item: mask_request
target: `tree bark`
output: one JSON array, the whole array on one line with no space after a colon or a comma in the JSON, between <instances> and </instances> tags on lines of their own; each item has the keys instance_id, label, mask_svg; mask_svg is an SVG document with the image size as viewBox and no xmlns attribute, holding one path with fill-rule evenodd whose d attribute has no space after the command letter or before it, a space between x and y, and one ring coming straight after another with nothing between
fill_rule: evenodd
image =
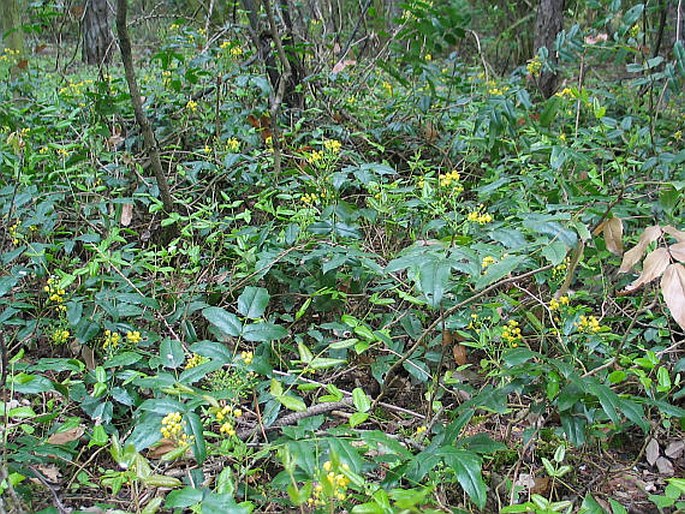
<instances>
[{"instance_id":1,"label":"tree bark","mask_svg":"<svg viewBox=\"0 0 685 514\"><path fill-rule=\"evenodd\" d=\"M558 59L554 47L557 34L562 30L563 24L563 18L564 0L540 0L538 7L536 19L535 42L535 50L545 47L548 51L548 63L551 64L552 70L543 70L539 78L538 85L544 97L548 98L554 94L558 80L558 76L556 66Z\"/></svg>"},{"instance_id":2,"label":"tree bark","mask_svg":"<svg viewBox=\"0 0 685 514\"><path fill-rule=\"evenodd\" d=\"M24 54L24 35L22 30L21 17L21 9L19 4L19 0L0 0L0 40L2 43L2 48L8 48L18 52L20 56Z\"/></svg>"},{"instance_id":3,"label":"tree bark","mask_svg":"<svg viewBox=\"0 0 685 514\"><path fill-rule=\"evenodd\" d=\"M83 36L82 56L85 63L91 65L99 65L110 61L113 38L110 28L110 10L108 4L108 0L86 0L82 24Z\"/></svg>"}]
</instances>

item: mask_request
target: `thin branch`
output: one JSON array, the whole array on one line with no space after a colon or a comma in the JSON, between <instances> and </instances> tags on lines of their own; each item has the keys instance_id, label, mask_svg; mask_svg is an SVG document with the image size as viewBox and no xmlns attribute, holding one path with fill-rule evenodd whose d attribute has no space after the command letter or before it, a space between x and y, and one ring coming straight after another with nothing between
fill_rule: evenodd
<instances>
[{"instance_id":1,"label":"thin branch","mask_svg":"<svg viewBox=\"0 0 685 514\"><path fill-rule=\"evenodd\" d=\"M160 192L162 203L167 214L174 212L174 206L168 183L161 164L158 144L156 140L149 121L144 111L141 97L134 71L130 39L127 28L127 0L118 0L116 21L119 43L123 64L137 123L141 130L150 161Z\"/></svg>"},{"instance_id":2,"label":"thin branch","mask_svg":"<svg viewBox=\"0 0 685 514\"><path fill-rule=\"evenodd\" d=\"M441 324L443 320L447 318L460 309L472 302L494 290L507 284L515 282L529 277L552 268L553 264L549 264L540 268L515 276L506 278L489 286L481 291L449 308L437 317L406 352L404 353L402 357L389 368L385 376L380 392L374 401L372 407L375 407L383 396L387 393L387 389L399 367L403 365L426 340L437 326Z\"/></svg>"}]
</instances>

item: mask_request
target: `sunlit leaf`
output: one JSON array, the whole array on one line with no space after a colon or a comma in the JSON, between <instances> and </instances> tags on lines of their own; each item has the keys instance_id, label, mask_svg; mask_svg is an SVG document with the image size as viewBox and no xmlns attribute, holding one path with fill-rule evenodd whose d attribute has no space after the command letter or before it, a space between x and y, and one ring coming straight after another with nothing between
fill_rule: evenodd
<instances>
[{"instance_id":1,"label":"sunlit leaf","mask_svg":"<svg viewBox=\"0 0 685 514\"><path fill-rule=\"evenodd\" d=\"M634 290L646 284L659 277L663 274L670 262L670 257L667 248L658 248L646 256L643 262L643 270L640 276L633 282L624 289L629 292Z\"/></svg>"},{"instance_id":2,"label":"sunlit leaf","mask_svg":"<svg viewBox=\"0 0 685 514\"><path fill-rule=\"evenodd\" d=\"M685 329L685 266L679 263L675 263L669 265L662 277L661 282L661 288L664 299L674 319L682 329Z\"/></svg>"},{"instance_id":3,"label":"sunlit leaf","mask_svg":"<svg viewBox=\"0 0 685 514\"><path fill-rule=\"evenodd\" d=\"M641 235L636 246L626 252L619 270L619 273L625 273L632 269L642 258L648 246L662 235L662 230L658 225L646 228Z\"/></svg>"},{"instance_id":4,"label":"sunlit leaf","mask_svg":"<svg viewBox=\"0 0 685 514\"><path fill-rule=\"evenodd\" d=\"M236 315L228 312L221 308L217 307L207 307L202 312L203 316L213 325L219 329L224 334L233 337L238 337L242 330L242 324Z\"/></svg>"},{"instance_id":5,"label":"sunlit leaf","mask_svg":"<svg viewBox=\"0 0 685 514\"><path fill-rule=\"evenodd\" d=\"M238 299L238 312L249 319L258 319L263 315L270 298L268 291L264 288L248 286L244 290Z\"/></svg>"}]
</instances>

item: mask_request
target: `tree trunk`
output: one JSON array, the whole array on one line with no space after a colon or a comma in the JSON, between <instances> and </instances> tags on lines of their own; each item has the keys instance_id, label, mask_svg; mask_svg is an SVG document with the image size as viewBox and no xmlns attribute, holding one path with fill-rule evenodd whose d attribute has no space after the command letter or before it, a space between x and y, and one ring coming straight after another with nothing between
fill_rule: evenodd
<instances>
[{"instance_id":1,"label":"tree trunk","mask_svg":"<svg viewBox=\"0 0 685 514\"><path fill-rule=\"evenodd\" d=\"M538 7L536 19L535 42L535 50L545 47L548 51L548 63L552 65L553 70L544 70L539 78L539 87L544 97L549 98L555 91L557 85L558 77L556 69L556 65L558 61L554 46L557 34L562 30L563 24L563 18L564 0L540 0Z\"/></svg>"},{"instance_id":2,"label":"tree trunk","mask_svg":"<svg viewBox=\"0 0 685 514\"><path fill-rule=\"evenodd\" d=\"M19 0L0 0L0 40L2 44L1 48L8 48L15 51L20 55L24 55L24 38L21 21L21 9L19 4Z\"/></svg>"},{"instance_id":3,"label":"tree trunk","mask_svg":"<svg viewBox=\"0 0 685 514\"><path fill-rule=\"evenodd\" d=\"M110 9L108 5L108 0L86 0L85 10L83 16L83 47L82 52L83 60L86 64L95 65L99 65L110 61L113 37L110 27Z\"/></svg>"}]
</instances>

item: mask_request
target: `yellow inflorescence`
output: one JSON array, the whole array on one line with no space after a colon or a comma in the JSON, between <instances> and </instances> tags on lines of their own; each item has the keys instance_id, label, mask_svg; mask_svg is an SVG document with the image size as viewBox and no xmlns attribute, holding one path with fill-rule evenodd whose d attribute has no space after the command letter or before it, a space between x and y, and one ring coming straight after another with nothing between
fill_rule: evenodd
<instances>
[{"instance_id":1,"label":"yellow inflorescence","mask_svg":"<svg viewBox=\"0 0 685 514\"><path fill-rule=\"evenodd\" d=\"M58 287L58 282L55 277L51 277L47 279L47 284L43 287L44 292L48 294L48 304L54 305L57 310L61 312L66 312L66 305L64 305L65 299L65 290Z\"/></svg>"},{"instance_id":2,"label":"yellow inflorescence","mask_svg":"<svg viewBox=\"0 0 685 514\"><path fill-rule=\"evenodd\" d=\"M486 269L489 266L493 264L498 261L492 256L485 256L482 261L482 269Z\"/></svg>"},{"instance_id":3,"label":"yellow inflorescence","mask_svg":"<svg viewBox=\"0 0 685 514\"><path fill-rule=\"evenodd\" d=\"M594 316L589 316L581 315L578 322L575 325L579 332L583 333L594 334L600 332L602 328L600 324L598 319Z\"/></svg>"},{"instance_id":4,"label":"yellow inflorescence","mask_svg":"<svg viewBox=\"0 0 685 514\"><path fill-rule=\"evenodd\" d=\"M105 330L104 332L103 345L103 349L107 349L110 348L114 349L118 347L121 342L121 336L118 332L114 332L110 330Z\"/></svg>"},{"instance_id":5,"label":"yellow inflorescence","mask_svg":"<svg viewBox=\"0 0 685 514\"><path fill-rule=\"evenodd\" d=\"M253 359L253 352L247 351L242 351L240 355L244 363L249 366L252 363Z\"/></svg>"},{"instance_id":6,"label":"yellow inflorescence","mask_svg":"<svg viewBox=\"0 0 685 514\"><path fill-rule=\"evenodd\" d=\"M69 340L70 334L69 330L63 329L58 329L53 332L51 336L51 340L54 344L58 345L65 344Z\"/></svg>"},{"instance_id":7,"label":"yellow inflorescence","mask_svg":"<svg viewBox=\"0 0 685 514\"><path fill-rule=\"evenodd\" d=\"M226 141L226 150L230 153L237 153L240 149L240 142L237 138L231 138Z\"/></svg>"},{"instance_id":8,"label":"yellow inflorescence","mask_svg":"<svg viewBox=\"0 0 685 514\"><path fill-rule=\"evenodd\" d=\"M208 361L209 360L205 357L195 353L193 353L187 360L184 366L184 369L190 369L195 367Z\"/></svg>"},{"instance_id":9,"label":"yellow inflorescence","mask_svg":"<svg viewBox=\"0 0 685 514\"><path fill-rule=\"evenodd\" d=\"M502 340L509 344L513 347L517 347L522 339L522 333L519 324L516 320L510 320L505 326L502 333Z\"/></svg>"},{"instance_id":10,"label":"yellow inflorescence","mask_svg":"<svg viewBox=\"0 0 685 514\"><path fill-rule=\"evenodd\" d=\"M323 506L327 504L327 500L340 501L345 499L350 480L344 473L335 473L331 461L325 461L322 467L322 472L321 482L314 484L312 495L308 500L309 505L317 507ZM343 463L340 467L343 471L349 471L349 466Z\"/></svg>"},{"instance_id":11,"label":"yellow inflorescence","mask_svg":"<svg viewBox=\"0 0 685 514\"><path fill-rule=\"evenodd\" d=\"M535 56L533 59L529 60L526 67L527 71L531 76L536 77L540 76L542 70L543 64L539 56Z\"/></svg>"},{"instance_id":12,"label":"yellow inflorescence","mask_svg":"<svg viewBox=\"0 0 685 514\"><path fill-rule=\"evenodd\" d=\"M558 300L553 298L549 303L549 307L551 311L559 310L562 306L565 306L569 305L570 301L568 296L561 296Z\"/></svg>"},{"instance_id":13,"label":"yellow inflorescence","mask_svg":"<svg viewBox=\"0 0 685 514\"><path fill-rule=\"evenodd\" d=\"M177 412L171 412L162 419L162 424L160 431L164 438L181 442L187 442L188 437L184 432L181 413Z\"/></svg>"},{"instance_id":14,"label":"yellow inflorescence","mask_svg":"<svg viewBox=\"0 0 685 514\"><path fill-rule=\"evenodd\" d=\"M460 181L460 175L457 170L453 170L445 174L439 174L439 183L441 187L446 188L450 188L457 192L463 192L463 187Z\"/></svg>"},{"instance_id":15,"label":"yellow inflorescence","mask_svg":"<svg viewBox=\"0 0 685 514\"><path fill-rule=\"evenodd\" d=\"M243 416L242 409L235 409L230 406L225 406L216 412L215 416L216 420L221 424L219 432L230 437L237 435L233 421Z\"/></svg>"},{"instance_id":16,"label":"yellow inflorescence","mask_svg":"<svg viewBox=\"0 0 685 514\"><path fill-rule=\"evenodd\" d=\"M322 161L324 158L324 153L323 151L313 150L306 158L307 162L310 164L315 165Z\"/></svg>"},{"instance_id":17,"label":"yellow inflorescence","mask_svg":"<svg viewBox=\"0 0 685 514\"><path fill-rule=\"evenodd\" d=\"M12 240L12 244L16 246L20 243L21 234L19 230L21 223L18 221L9 227L8 231L9 235Z\"/></svg>"},{"instance_id":18,"label":"yellow inflorescence","mask_svg":"<svg viewBox=\"0 0 685 514\"><path fill-rule=\"evenodd\" d=\"M323 146L325 150L331 153L336 154L340 153L342 146L341 142L337 140L326 140L323 142Z\"/></svg>"},{"instance_id":19,"label":"yellow inflorescence","mask_svg":"<svg viewBox=\"0 0 685 514\"><path fill-rule=\"evenodd\" d=\"M126 334L126 338L127 342L133 344L137 344L141 342L142 341L142 337L140 332L138 331L128 331Z\"/></svg>"},{"instance_id":20,"label":"yellow inflorescence","mask_svg":"<svg viewBox=\"0 0 685 514\"><path fill-rule=\"evenodd\" d=\"M186 107L187 110L193 113L197 111L198 107L198 103L192 99L187 102Z\"/></svg>"},{"instance_id":21,"label":"yellow inflorescence","mask_svg":"<svg viewBox=\"0 0 685 514\"><path fill-rule=\"evenodd\" d=\"M467 218L468 221L477 223L483 225L489 223L493 221L492 215L488 213L483 210L484 209L483 205L480 205L477 210L468 213Z\"/></svg>"}]
</instances>

